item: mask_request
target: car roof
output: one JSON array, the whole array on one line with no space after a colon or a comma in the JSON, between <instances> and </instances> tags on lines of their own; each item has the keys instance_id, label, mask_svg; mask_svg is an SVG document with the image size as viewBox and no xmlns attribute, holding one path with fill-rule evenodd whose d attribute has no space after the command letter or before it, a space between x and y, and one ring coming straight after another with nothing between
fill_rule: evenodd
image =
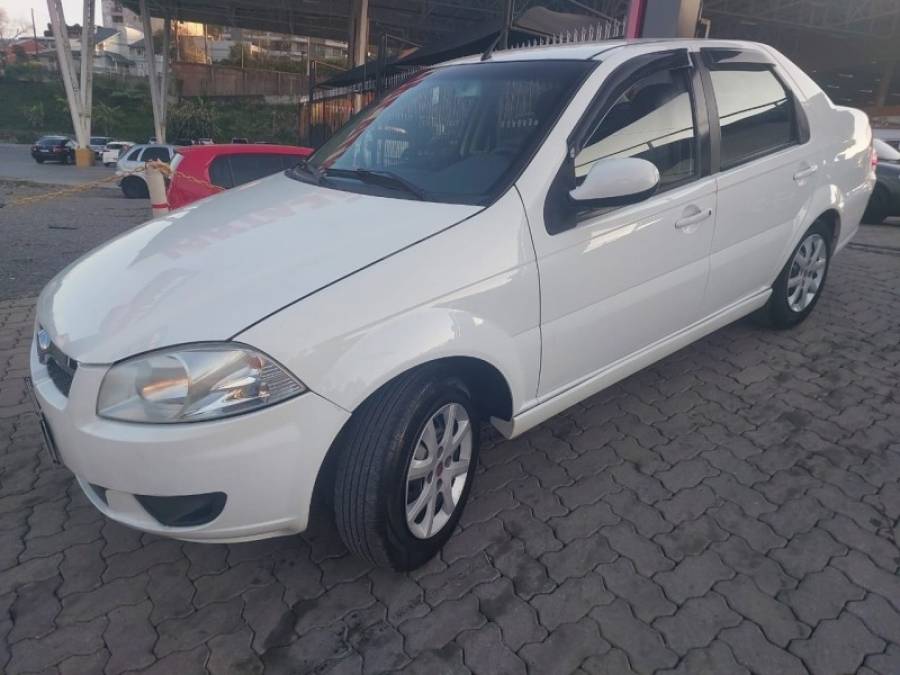
<instances>
[{"instance_id":1,"label":"car roof","mask_svg":"<svg viewBox=\"0 0 900 675\"><path fill-rule=\"evenodd\" d=\"M307 155L312 152L312 148L297 146L270 144L214 144L210 145L197 145L180 147L176 150L181 154L187 156L207 156L212 157L224 154L258 154L262 153Z\"/></svg>"},{"instance_id":2,"label":"car roof","mask_svg":"<svg viewBox=\"0 0 900 675\"><path fill-rule=\"evenodd\" d=\"M753 42L734 40L716 40L692 38L642 38L636 39L604 40L589 42L516 47L492 52L486 62L530 61L537 60L601 60L605 54L614 50L626 50L638 54L670 48L713 47L764 48L762 44ZM452 65L482 62L483 55L472 55L446 62L440 65Z\"/></svg>"}]
</instances>

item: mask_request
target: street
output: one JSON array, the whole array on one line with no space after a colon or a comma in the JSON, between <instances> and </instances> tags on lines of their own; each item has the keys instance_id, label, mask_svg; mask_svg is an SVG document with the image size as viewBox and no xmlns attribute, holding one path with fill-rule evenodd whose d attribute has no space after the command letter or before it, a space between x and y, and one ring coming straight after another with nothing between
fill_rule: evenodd
<instances>
[{"instance_id":1,"label":"street","mask_svg":"<svg viewBox=\"0 0 900 675\"><path fill-rule=\"evenodd\" d=\"M97 180L109 177L114 174L114 169L110 167L105 167L99 164L93 167L77 169L72 165L65 165L55 162L46 162L40 165L30 156L30 145L0 143L0 181L12 179L52 185L74 185L89 181ZM110 187L116 187L114 183L110 183Z\"/></svg>"},{"instance_id":2,"label":"street","mask_svg":"<svg viewBox=\"0 0 900 675\"><path fill-rule=\"evenodd\" d=\"M0 484L0 672L10 673L348 673L401 671L423 673L795 673L900 673L900 404L896 394L900 368L900 226L867 226L834 261L821 302L805 324L777 333L742 319L509 442L490 432L472 494L458 531L439 557L411 575L375 569L348 554L327 521L302 536L228 546L185 543L144 535L107 520L89 504L67 468L52 465L40 448L40 431L25 390L35 295L53 274L89 248L148 218L147 202L126 200L117 192L95 190L27 207L0 209ZM3 183L2 196L44 189Z\"/></svg>"}]
</instances>

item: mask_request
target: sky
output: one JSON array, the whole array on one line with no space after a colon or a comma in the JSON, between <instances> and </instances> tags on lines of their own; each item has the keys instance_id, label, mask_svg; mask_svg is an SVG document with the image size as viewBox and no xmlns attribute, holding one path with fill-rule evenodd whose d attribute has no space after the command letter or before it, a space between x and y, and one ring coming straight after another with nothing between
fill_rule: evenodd
<instances>
[{"instance_id":1,"label":"sky","mask_svg":"<svg viewBox=\"0 0 900 675\"><path fill-rule=\"evenodd\" d=\"M46 0L0 0L0 7L4 8L9 16L10 28L15 28L21 23L27 24L30 32L31 22L31 11L33 7L38 35L42 34L49 22L49 17ZM62 0L65 19L68 24L82 23L83 0ZM97 24L102 24L101 8L99 0L95 0L95 20Z\"/></svg>"}]
</instances>

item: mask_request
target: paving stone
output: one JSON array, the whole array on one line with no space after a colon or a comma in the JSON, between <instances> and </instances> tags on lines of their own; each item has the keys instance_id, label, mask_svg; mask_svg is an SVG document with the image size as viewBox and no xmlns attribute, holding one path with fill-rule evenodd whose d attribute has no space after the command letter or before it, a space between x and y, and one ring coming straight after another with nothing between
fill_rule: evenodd
<instances>
[{"instance_id":1,"label":"paving stone","mask_svg":"<svg viewBox=\"0 0 900 675\"><path fill-rule=\"evenodd\" d=\"M704 480L704 484L710 487L718 497L736 504L747 514L754 517L758 517L763 514L772 512L778 509L776 505L768 501L764 495L756 489L745 486L729 475L721 474Z\"/></svg>"},{"instance_id":2,"label":"paving stone","mask_svg":"<svg viewBox=\"0 0 900 675\"><path fill-rule=\"evenodd\" d=\"M499 626L503 636L504 643L516 653L524 644L542 641L547 635L546 629L540 625L534 608L516 595L511 582L505 578L494 582L476 587L473 592L478 596L480 612L490 621Z\"/></svg>"},{"instance_id":3,"label":"paving stone","mask_svg":"<svg viewBox=\"0 0 900 675\"><path fill-rule=\"evenodd\" d=\"M768 478L769 477L752 464L738 456L728 447L720 446L706 452L702 456L713 467L723 473L731 476L740 483L749 487Z\"/></svg>"},{"instance_id":4,"label":"paving stone","mask_svg":"<svg viewBox=\"0 0 900 675\"><path fill-rule=\"evenodd\" d=\"M688 520L694 520L702 515L718 501L714 492L704 484L680 491L671 499L658 502L656 506L668 521L676 525Z\"/></svg>"},{"instance_id":5,"label":"paving stone","mask_svg":"<svg viewBox=\"0 0 900 675\"><path fill-rule=\"evenodd\" d=\"M900 645L900 613L895 609L881 596L870 594L863 600L850 602L846 605L847 610L858 617L868 627L871 632L887 641Z\"/></svg>"},{"instance_id":6,"label":"paving stone","mask_svg":"<svg viewBox=\"0 0 900 675\"><path fill-rule=\"evenodd\" d=\"M795 642L791 647L792 651L803 659L813 672L825 675L837 675L853 672L862 664L867 655L881 652L885 647L885 642L872 634L858 618L851 614L845 613L835 620L826 620L820 623L809 639Z\"/></svg>"},{"instance_id":7,"label":"paving stone","mask_svg":"<svg viewBox=\"0 0 900 675\"><path fill-rule=\"evenodd\" d=\"M737 661L758 675L806 675L808 671L797 657L787 652L767 641L759 627L752 623L746 621L734 628L729 628L720 633L719 638L729 646Z\"/></svg>"},{"instance_id":8,"label":"paving stone","mask_svg":"<svg viewBox=\"0 0 900 675\"><path fill-rule=\"evenodd\" d=\"M703 515L695 520L682 522L670 532L657 535L654 539L664 550L666 555L673 560L680 561L685 557L698 555L708 548L712 543L726 540L729 535L719 527L709 515Z\"/></svg>"},{"instance_id":9,"label":"paving stone","mask_svg":"<svg viewBox=\"0 0 900 675\"><path fill-rule=\"evenodd\" d=\"M489 493L479 498L471 498L467 503L459 522L460 526L464 528L489 521L502 511L516 506L516 499L533 508L536 499L532 496L541 492L542 488L536 479L531 478L516 483L512 490ZM531 490L526 490L524 486L529 486Z\"/></svg>"},{"instance_id":10,"label":"paving stone","mask_svg":"<svg viewBox=\"0 0 900 675\"><path fill-rule=\"evenodd\" d=\"M669 469L655 473L655 478L659 479L668 491L676 493L684 489L696 486L706 477L715 475L716 471L703 459L696 458L690 460L679 462Z\"/></svg>"},{"instance_id":11,"label":"paving stone","mask_svg":"<svg viewBox=\"0 0 900 675\"><path fill-rule=\"evenodd\" d=\"M321 566L311 560L311 550L306 546L292 554L286 554L275 559L273 569L273 575L285 588L284 601L289 604L293 604L302 600L308 600L316 597L324 593L323 572Z\"/></svg>"},{"instance_id":12,"label":"paving stone","mask_svg":"<svg viewBox=\"0 0 900 675\"><path fill-rule=\"evenodd\" d=\"M347 583L362 578L373 568L371 563L360 557L348 552L343 556L327 558L319 563L322 573L321 578L323 588L328 589L338 584Z\"/></svg>"},{"instance_id":13,"label":"paving stone","mask_svg":"<svg viewBox=\"0 0 900 675\"><path fill-rule=\"evenodd\" d=\"M195 675L200 675L207 672L206 665L209 655L209 651L206 645L202 645L188 651L177 652L166 656L158 660L149 668L141 671L142 675Z\"/></svg>"},{"instance_id":14,"label":"paving stone","mask_svg":"<svg viewBox=\"0 0 900 675\"><path fill-rule=\"evenodd\" d=\"M576 622L589 613L592 608L611 603L615 599L606 589L601 574L592 573L584 577L571 578L562 583L552 593L535 596L530 603L536 608L542 625L552 632L561 624Z\"/></svg>"},{"instance_id":15,"label":"paving stone","mask_svg":"<svg viewBox=\"0 0 900 675\"><path fill-rule=\"evenodd\" d=\"M817 528L794 537L786 547L774 550L770 555L779 562L788 573L797 578L801 578L810 573L823 569L832 557L843 555L847 552L847 548L838 542L823 529Z\"/></svg>"},{"instance_id":16,"label":"paving stone","mask_svg":"<svg viewBox=\"0 0 900 675\"><path fill-rule=\"evenodd\" d=\"M598 534L582 539L577 539L568 543L559 551L548 552L541 557L541 561L546 567L551 577L558 582L562 582L571 577L582 577L601 563L609 562L615 559L618 554L610 548L609 544L604 536Z\"/></svg>"},{"instance_id":17,"label":"paving stone","mask_svg":"<svg viewBox=\"0 0 900 675\"><path fill-rule=\"evenodd\" d=\"M714 544L711 549L720 555L722 559L728 567L751 578L760 589L770 595L776 595L779 591L795 587L797 583L796 579L787 574L779 564L769 557L762 555L748 546L744 540L738 537L731 537L727 541Z\"/></svg>"},{"instance_id":18,"label":"paving stone","mask_svg":"<svg viewBox=\"0 0 900 675\"><path fill-rule=\"evenodd\" d=\"M629 462L624 462L613 468L610 472L616 482L620 485L634 492L640 500L649 505L653 504L662 499L670 498L672 494L658 479L642 472Z\"/></svg>"},{"instance_id":19,"label":"paving stone","mask_svg":"<svg viewBox=\"0 0 900 675\"><path fill-rule=\"evenodd\" d=\"M896 675L898 663L900 665L900 646L891 643L886 649L884 653L869 656L865 662L867 667L873 672L879 675ZM866 669L860 669L860 674L864 673Z\"/></svg>"},{"instance_id":20,"label":"paving stone","mask_svg":"<svg viewBox=\"0 0 900 675\"><path fill-rule=\"evenodd\" d=\"M406 675L433 675L437 673L444 675L464 675L472 672L464 665L462 648L452 642L439 649L422 652L409 664L396 672Z\"/></svg>"},{"instance_id":21,"label":"paving stone","mask_svg":"<svg viewBox=\"0 0 900 675\"><path fill-rule=\"evenodd\" d=\"M344 616L352 611L362 609L373 604L375 599L370 590L371 582L366 579L336 586L317 598L298 602L292 607L296 620L295 630L300 636L311 629L324 627L339 620Z\"/></svg>"},{"instance_id":22,"label":"paving stone","mask_svg":"<svg viewBox=\"0 0 900 675\"><path fill-rule=\"evenodd\" d=\"M707 647L691 650L675 669L658 671L657 675L751 675L749 671L736 661L730 649L724 642L714 641Z\"/></svg>"},{"instance_id":23,"label":"paving stone","mask_svg":"<svg viewBox=\"0 0 900 675\"><path fill-rule=\"evenodd\" d=\"M839 615L850 600L862 600L865 596L865 591L853 583L842 573L830 565L820 572L810 574L803 579L795 590L788 590L783 593L783 600L792 607L796 616L810 626L816 626L824 619L834 619Z\"/></svg>"},{"instance_id":24,"label":"paving stone","mask_svg":"<svg viewBox=\"0 0 900 675\"><path fill-rule=\"evenodd\" d=\"M165 620L185 616L194 611L192 600L196 589L187 576L189 568L187 559L178 562L159 565L149 568L149 580L147 584L146 591L153 604L151 620L155 625Z\"/></svg>"},{"instance_id":25,"label":"paving stone","mask_svg":"<svg viewBox=\"0 0 900 675\"><path fill-rule=\"evenodd\" d=\"M8 616L13 625L6 639L11 643L27 638L39 638L53 631L55 627L54 621L61 608L55 592L62 580L58 577L53 577L27 585L19 589L12 605L8 611Z\"/></svg>"},{"instance_id":26,"label":"paving stone","mask_svg":"<svg viewBox=\"0 0 900 675\"><path fill-rule=\"evenodd\" d=\"M268 565L255 561L247 561L228 568L228 570L219 574L202 577L196 580L194 584L196 591L193 602L198 607L202 607L207 604L224 601L237 596L249 589L264 586L272 582L273 578Z\"/></svg>"},{"instance_id":27,"label":"paving stone","mask_svg":"<svg viewBox=\"0 0 900 675\"><path fill-rule=\"evenodd\" d=\"M590 656L607 652L611 646L603 638L595 622L587 618L575 623L565 624L556 629L544 642L526 645L518 652L529 668L529 672L545 675L568 675Z\"/></svg>"},{"instance_id":28,"label":"paving stone","mask_svg":"<svg viewBox=\"0 0 900 675\"><path fill-rule=\"evenodd\" d=\"M889 524L883 515L871 507L859 500L855 500L848 497L837 488L829 485L811 490L809 494L830 510L848 517L864 529L875 531Z\"/></svg>"},{"instance_id":29,"label":"paving stone","mask_svg":"<svg viewBox=\"0 0 900 675\"><path fill-rule=\"evenodd\" d=\"M430 612L430 607L424 602L424 592L422 588L408 577L389 570L376 568L371 571L369 576L372 581L372 593L381 603L387 607L388 618L393 624L397 625L410 618L420 617Z\"/></svg>"},{"instance_id":30,"label":"paving stone","mask_svg":"<svg viewBox=\"0 0 900 675\"><path fill-rule=\"evenodd\" d=\"M158 539L145 546L135 550L114 555L106 558L107 567L103 577L105 582L120 578L134 576L154 566L159 564L179 561L183 556L181 549L181 542L169 539Z\"/></svg>"},{"instance_id":31,"label":"paving stone","mask_svg":"<svg viewBox=\"0 0 900 675\"><path fill-rule=\"evenodd\" d=\"M664 644L660 634L646 624L635 618L627 604L620 599L608 605L598 607L591 612L591 616L599 625L603 637L626 653L630 662L638 672L651 672L657 669L674 666L678 659L677 655Z\"/></svg>"},{"instance_id":32,"label":"paving stone","mask_svg":"<svg viewBox=\"0 0 900 675\"><path fill-rule=\"evenodd\" d=\"M746 541L757 552L764 554L773 548L785 546L787 540L775 533L773 529L767 524L746 514L738 505L730 502L710 510L709 514L722 529L736 535Z\"/></svg>"},{"instance_id":33,"label":"paving stone","mask_svg":"<svg viewBox=\"0 0 900 675\"><path fill-rule=\"evenodd\" d=\"M485 554L481 553L472 557L459 559L452 564L445 570L424 577L419 580L419 584L425 593L425 599L430 605L435 606L448 599L458 599L466 595L477 585L497 579L501 574L493 567Z\"/></svg>"},{"instance_id":34,"label":"paving stone","mask_svg":"<svg viewBox=\"0 0 900 675\"><path fill-rule=\"evenodd\" d=\"M441 556L447 564L451 564L456 560L474 555L484 550L490 546L508 540L509 536L505 530L501 521L498 517L476 527L454 533L442 550Z\"/></svg>"},{"instance_id":35,"label":"paving stone","mask_svg":"<svg viewBox=\"0 0 900 675\"><path fill-rule=\"evenodd\" d=\"M603 502L589 505L581 506L563 516L550 519L548 523L553 530L558 540L564 543L577 539L590 537L594 535L605 525L611 525L620 521L620 517L614 514L607 503Z\"/></svg>"},{"instance_id":36,"label":"paving stone","mask_svg":"<svg viewBox=\"0 0 900 675\"><path fill-rule=\"evenodd\" d=\"M59 566L63 556L58 553L51 556L29 560L3 572L0 576L0 597L26 584L56 576L59 571Z\"/></svg>"},{"instance_id":37,"label":"paving stone","mask_svg":"<svg viewBox=\"0 0 900 675\"><path fill-rule=\"evenodd\" d=\"M668 570L675 566L674 562L666 557L659 546L651 540L637 533L630 524L620 523L620 524L604 528L601 531L613 549L630 560L641 574L648 577L662 570Z\"/></svg>"},{"instance_id":38,"label":"paving stone","mask_svg":"<svg viewBox=\"0 0 900 675\"><path fill-rule=\"evenodd\" d=\"M139 604L147 597L146 589L148 582L148 578L146 574L116 580L105 584L94 590L82 593L74 593L65 597L62 601L62 610L58 616L58 624L65 624L90 620L104 615L116 607Z\"/></svg>"},{"instance_id":39,"label":"paving stone","mask_svg":"<svg viewBox=\"0 0 900 675\"><path fill-rule=\"evenodd\" d=\"M810 628L797 620L788 605L783 604L774 598L760 591L750 578L739 574L734 579L718 583L714 589L727 599L729 606L760 627L769 641L783 648L787 646L793 639L804 638L810 634Z\"/></svg>"},{"instance_id":40,"label":"paving stone","mask_svg":"<svg viewBox=\"0 0 900 675\"><path fill-rule=\"evenodd\" d=\"M74 592L82 592L91 590L102 584L102 574L106 565L101 555L102 546L99 541L85 544L75 545L70 547L64 551L64 558L60 565L60 571L64 581L58 590L59 597L63 597Z\"/></svg>"},{"instance_id":41,"label":"paving stone","mask_svg":"<svg viewBox=\"0 0 900 675\"><path fill-rule=\"evenodd\" d=\"M700 598L692 598L686 601L673 616L659 618L653 625L665 635L667 645L682 655L693 649L708 646L719 632L725 628L737 626L742 620L740 616L730 609L721 596L715 593L710 593Z\"/></svg>"},{"instance_id":42,"label":"paving stone","mask_svg":"<svg viewBox=\"0 0 900 675\"><path fill-rule=\"evenodd\" d=\"M157 634L150 622L151 604L148 600L137 605L116 608L108 614L109 622L103 636L104 642L111 654L105 669L107 673L117 673L145 668L153 664L156 659L153 653L153 648L157 638Z\"/></svg>"},{"instance_id":43,"label":"paving stone","mask_svg":"<svg viewBox=\"0 0 900 675\"><path fill-rule=\"evenodd\" d=\"M204 544L185 543L182 548L183 553L190 563L187 574L190 579L194 579L203 576L220 573L227 568L227 558L228 548L224 546Z\"/></svg>"},{"instance_id":44,"label":"paving stone","mask_svg":"<svg viewBox=\"0 0 900 675\"><path fill-rule=\"evenodd\" d=\"M295 617L293 611L284 601L285 588L276 582L263 587L247 589L243 594L244 606L242 615L245 623L252 631L252 649L261 654L272 647L290 643L295 637L294 631Z\"/></svg>"},{"instance_id":45,"label":"paving stone","mask_svg":"<svg viewBox=\"0 0 900 675\"><path fill-rule=\"evenodd\" d=\"M404 651L403 637L396 628L386 622L386 611L384 607L376 605L366 609L352 612L342 620L344 636L355 651L363 656L362 673L382 673L397 669L409 663L410 659Z\"/></svg>"},{"instance_id":46,"label":"paving stone","mask_svg":"<svg viewBox=\"0 0 900 675\"><path fill-rule=\"evenodd\" d=\"M577 671L578 675L634 675L636 671L633 670L626 654L621 650L617 648L613 648L604 654L600 655L590 656L582 663L581 668Z\"/></svg>"},{"instance_id":47,"label":"paving stone","mask_svg":"<svg viewBox=\"0 0 900 675\"><path fill-rule=\"evenodd\" d=\"M243 675L261 675L263 671L263 663L250 649L252 638L252 633L249 629L245 628L229 634L221 635L213 638L208 642L209 656L207 664L208 671L214 675L228 675L236 673Z\"/></svg>"},{"instance_id":48,"label":"paving stone","mask_svg":"<svg viewBox=\"0 0 900 675\"><path fill-rule=\"evenodd\" d=\"M95 619L61 627L39 639L23 639L11 646L11 658L8 664L8 672L13 673L40 671L56 664L73 655L90 655L104 648L102 634L107 624L107 618L102 616Z\"/></svg>"},{"instance_id":49,"label":"paving stone","mask_svg":"<svg viewBox=\"0 0 900 675\"><path fill-rule=\"evenodd\" d=\"M707 551L700 555L686 558L670 571L661 572L653 579L663 587L668 597L679 604L692 597L698 597L704 594L718 581L728 579L734 576L734 572L724 565L719 555L712 551Z\"/></svg>"},{"instance_id":50,"label":"paving stone","mask_svg":"<svg viewBox=\"0 0 900 675\"><path fill-rule=\"evenodd\" d=\"M596 474L590 474L576 480L570 485L558 488L555 492L567 508L572 509L586 505L593 504L611 493L619 491L621 487L613 481L609 473L605 472ZM577 475L580 469L575 468L571 470Z\"/></svg>"},{"instance_id":51,"label":"paving stone","mask_svg":"<svg viewBox=\"0 0 900 675\"><path fill-rule=\"evenodd\" d=\"M549 592L556 584L550 580L545 566L526 552L522 543L515 540L492 548L489 554L495 567L506 577L510 579L513 583L517 594L527 600L536 594Z\"/></svg>"},{"instance_id":52,"label":"paving stone","mask_svg":"<svg viewBox=\"0 0 900 675\"><path fill-rule=\"evenodd\" d=\"M633 492L627 489L622 489L621 491L609 496L606 500L617 515L633 524L636 530L644 536L649 538L661 533L670 531L674 526L663 517L664 510L672 500L663 500L657 503L656 507L649 506L640 501Z\"/></svg>"},{"instance_id":53,"label":"paving stone","mask_svg":"<svg viewBox=\"0 0 900 675\"><path fill-rule=\"evenodd\" d=\"M103 673L110 656L106 649L101 649L89 655L78 655L68 657L57 665L57 669L60 675L81 675L97 673Z\"/></svg>"},{"instance_id":54,"label":"paving stone","mask_svg":"<svg viewBox=\"0 0 900 675\"><path fill-rule=\"evenodd\" d=\"M412 656L423 651L439 649L452 641L462 631L480 628L485 622L485 618L479 611L478 600L471 595L463 599L444 602L423 618L408 620L399 626L399 631L404 634L407 652Z\"/></svg>"},{"instance_id":55,"label":"paving stone","mask_svg":"<svg viewBox=\"0 0 900 675\"><path fill-rule=\"evenodd\" d=\"M886 538L863 529L859 527L851 520L839 514L835 518L822 522L821 527L826 530L838 541L865 554L886 570L894 572L900 564L900 550L890 541Z\"/></svg>"},{"instance_id":56,"label":"paving stone","mask_svg":"<svg viewBox=\"0 0 900 675\"><path fill-rule=\"evenodd\" d=\"M661 616L670 615L676 611L676 606L666 598L660 586L653 581L638 573L631 562L622 556L614 562L597 567L597 572L602 576L608 589L618 596L628 601L637 617L648 623Z\"/></svg>"},{"instance_id":57,"label":"paving stone","mask_svg":"<svg viewBox=\"0 0 900 675\"><path fill-rule=\"evenodd\" d=\"M876 594L883 596L891 602L896 609L900 610L900 576L886 572L877 566L866 556L856 551L851 551L848 555L842 558L837 558L832 562L833 566L841 570L856 584Z\"/></svg>"},{"instance_id":58,"label":"paving stone","mask_svg":"<svg viewBox=\"0 0 900 675\"><path fill-rule=\"evenodd\" d=\"M465 632L456 640L464 650L465 662L476 671L489 673L520 674L525 675L526 671L525 663L512 651L504 644L501 632L496 624L488 623L478 630Z\"/></svg>"},{"instance_id":59,"label":"paving stone","mask_svg":"<svg viewBox=\"0 0 900 675\"><path fill-rule=\"evenodd\" d=\"M185 617L167 620L156 626L159 637L154 649L157 656L163 657L173 652L191 650L204 643L212 637L233 631L241 623L240 612L244 602L240 597L225 602L210 604Z\"/></svg>"}]
</instances>

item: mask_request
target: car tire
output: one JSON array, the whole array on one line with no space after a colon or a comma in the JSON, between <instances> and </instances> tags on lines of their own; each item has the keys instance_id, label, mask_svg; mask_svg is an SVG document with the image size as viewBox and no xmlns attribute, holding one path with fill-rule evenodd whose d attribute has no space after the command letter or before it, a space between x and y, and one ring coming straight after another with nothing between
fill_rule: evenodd
<instances>
[{"instance_id":1,"label":"car tire","mask_svg":"<svg viewBox=\"0 0 900 675\"><path fill-rule=\"evenodd\" d=\"M818 220L806 231L793 251L772 287L772 293L763 313L770 326L781 329L790 328L800 323L811 313L818 301L824 288L833 249L831 228L825 223Z\"/></svg>"},{"instance_id":2,"label":"car tire","mask_svg":"<svg viewBox=\"0 0 900 675\"><path fill-rule=\"evenodd\" d=\"M334 489L334 508L337 528L344 542L351 551L380 566L402 571L418 568L437 554L454 530L470 493L478 460L480 417L464 382L441 366L426 366L399 377L383 387L359 407L340 434ZM452 429L450 436L444 436L449 421Z\"/></svg>"},{"instance_id":3,"label":"car tire","mask_svg":"<svg viewBox=\"0 0 900 675\"><path fill-rule=\"evenodd\" d=\"M125 197L130 199L149 198L149 193L145 182L138 178L132 177L127 177L122 182L120 186Z\"/></svg>"},{"instance_id":4,"label":"car tire","mask_svg":"<svg viewBox=\"0 0 900 675\"><path fill-rule=\"evenodd\" d=\"M35 160L38 164L42 164L44 163L44 159L42 158L35 158Z\"/></svg>"},{"instance_id":5,"label":"car tire","mask_svg":"<svg viewBox=\"0 0 900 675\"><path fill-rule=\"evenodd\" d=\"M888 216L890 198L886 190L880 186L876 186L870 198L862 218L862 222L866 224L881 224Z\"/></svg>"}]
</instances>

